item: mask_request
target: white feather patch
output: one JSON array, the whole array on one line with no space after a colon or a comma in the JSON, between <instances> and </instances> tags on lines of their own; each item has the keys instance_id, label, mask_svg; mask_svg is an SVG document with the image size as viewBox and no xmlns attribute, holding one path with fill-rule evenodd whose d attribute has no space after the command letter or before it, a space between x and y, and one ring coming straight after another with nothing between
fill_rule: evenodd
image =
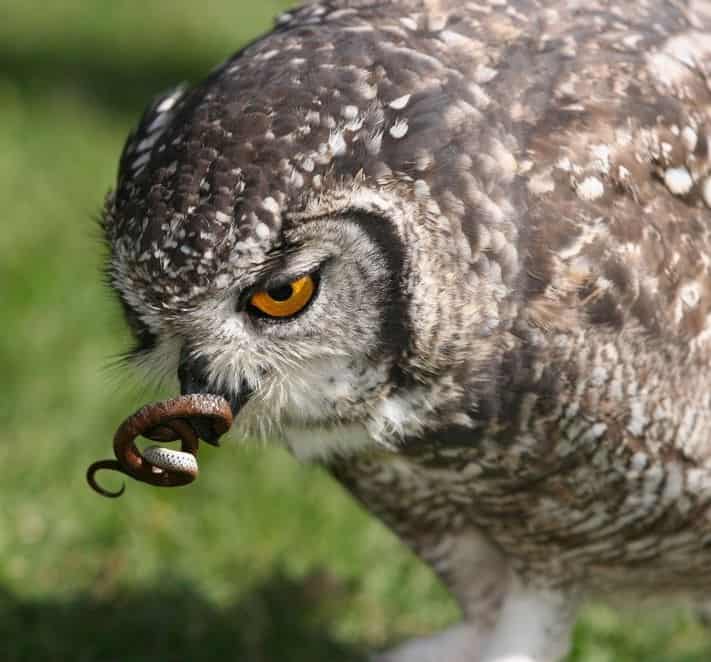
<instances>
[{"instance_id":1,"label":"white feather patch","mask_svg":"<svg viewBox=\"0 0 711 662\"><path fill-rule=\"evenodd\" d=\"M362 424L350 424L341 426L307 428L303 427L290 427L285 430L285 437L287 445L296 458L303 462L316 461L327 461L336 457L347 457L377 445Z\"/></svg>"}]
</instances>

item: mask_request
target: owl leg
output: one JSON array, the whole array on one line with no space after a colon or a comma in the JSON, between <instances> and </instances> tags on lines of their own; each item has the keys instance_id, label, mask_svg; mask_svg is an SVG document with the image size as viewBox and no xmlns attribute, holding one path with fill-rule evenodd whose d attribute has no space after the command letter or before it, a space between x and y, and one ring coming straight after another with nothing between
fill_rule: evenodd
<instances>
[{"instance_id":1,"label":"owl leg","mask_svg":"<svg viewBox=\"0 0 711 662\"><path fill-rule=\"evenodd\" d=\"M485 634L477 626L467 622L463 622L432 636L413 639L383 654L377 655L370 662L443 662L478 662Z\"/></svg>"},{"instance_id":2,"label":"owl leg","mask_svg":"<svg viewBox=\"0 0 711 662\"><path fill-rule=\"evenodd\" d=\"M460 604L465 618L461 623L433 636L416 638L374 658L374 662L478 662L482 651L494 629L500 608L507 590L509 577L508 565L498 549L477 531L469 530L457 534L426 541L419 540L414 546L418 555L431 565Z\"/></svg>"},{"instance_id":3,"label":"owl leg","mask_svg":"<svg viewBox=\"0 0 711 662\"><path fill-rule=\"evenodd\" d=\"M580 596L572 592L535 588L522 582L517 578L513 578L511 587L502 606L496 626L482 653L481 662L557 662L568 652L572 627L574 623Z\"/></svg>"}]
</instances>

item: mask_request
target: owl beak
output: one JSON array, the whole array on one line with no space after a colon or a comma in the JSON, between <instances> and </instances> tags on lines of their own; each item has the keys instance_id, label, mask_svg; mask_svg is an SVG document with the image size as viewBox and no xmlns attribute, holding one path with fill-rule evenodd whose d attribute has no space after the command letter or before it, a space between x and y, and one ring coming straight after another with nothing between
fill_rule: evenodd
<instances>
[{"instance_id":1,"label":"owl beak","mask_svg":"<svg viewBox=\"0 0 711 662\"><path fill-rule=\"evenodd\" d=\"M178 375L180 383L181 395L202 394L222 395L229 402L234 419L251 395L251 390L244 381L240 386L238 392L222 393L216 394L214 390L209 388L207 374L207 361L201 357L190 357L183 350L178 369ZM195 417L187 419L199 438L212 445L219 446L219 440L222 433L209 419Z\"/></svg>"}]
</instances>

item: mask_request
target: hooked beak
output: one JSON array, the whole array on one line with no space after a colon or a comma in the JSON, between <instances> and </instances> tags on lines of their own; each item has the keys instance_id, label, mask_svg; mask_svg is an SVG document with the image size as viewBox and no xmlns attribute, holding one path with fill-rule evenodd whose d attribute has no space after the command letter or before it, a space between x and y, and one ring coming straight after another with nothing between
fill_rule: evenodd
<instances>
[{"instance_id":1,"label":"hooked beak","mask_svg":"<svg viewBox=\"0 0 711 662\"><path fill-rule=\"evenodd\" d=\"M230 404L234 419L253 392L243 380L237 390L229 393L217 393L208 387L207 362L203 357L190 357L188 351L182 350L178 371L178 375L180 383L181 395L200 394L222 395ZM219 440L221 433L216 427L216 423L205 418L189 417L188 421L200 439L215 446L219 446Z\"/></svg>"}]
</instances>

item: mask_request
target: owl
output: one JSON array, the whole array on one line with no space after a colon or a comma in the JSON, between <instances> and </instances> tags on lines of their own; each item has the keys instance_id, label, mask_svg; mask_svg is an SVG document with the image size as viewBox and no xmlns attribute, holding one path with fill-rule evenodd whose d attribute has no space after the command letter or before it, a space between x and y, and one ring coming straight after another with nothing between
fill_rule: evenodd
<instances>
[{"instance_id":1,"label":"owl","mask_svg":"<svg viewBox=\"0 0 711 662\"><path fill-rule=\"evenodd\" d=\"M439 575L461 606L463 622L440 634L408 642L376 659L389 662L553 662L565 655L578 606L588 595L685 596L700 603L711 588L711 4L701 0L619 2L604 0L333 0L309 4L279 17L273 30L229 59L200 83L163 94L149 107L123 150L116 189L108 197L102 221L110 251L107 273L136 338L134 361L152 375L178 374L182 392L223 394L234 410L236 435L282 443L301 461L321 464ZM215 442L215 431L202 424L201 437Z\"/></svg>"}]
</instances>

